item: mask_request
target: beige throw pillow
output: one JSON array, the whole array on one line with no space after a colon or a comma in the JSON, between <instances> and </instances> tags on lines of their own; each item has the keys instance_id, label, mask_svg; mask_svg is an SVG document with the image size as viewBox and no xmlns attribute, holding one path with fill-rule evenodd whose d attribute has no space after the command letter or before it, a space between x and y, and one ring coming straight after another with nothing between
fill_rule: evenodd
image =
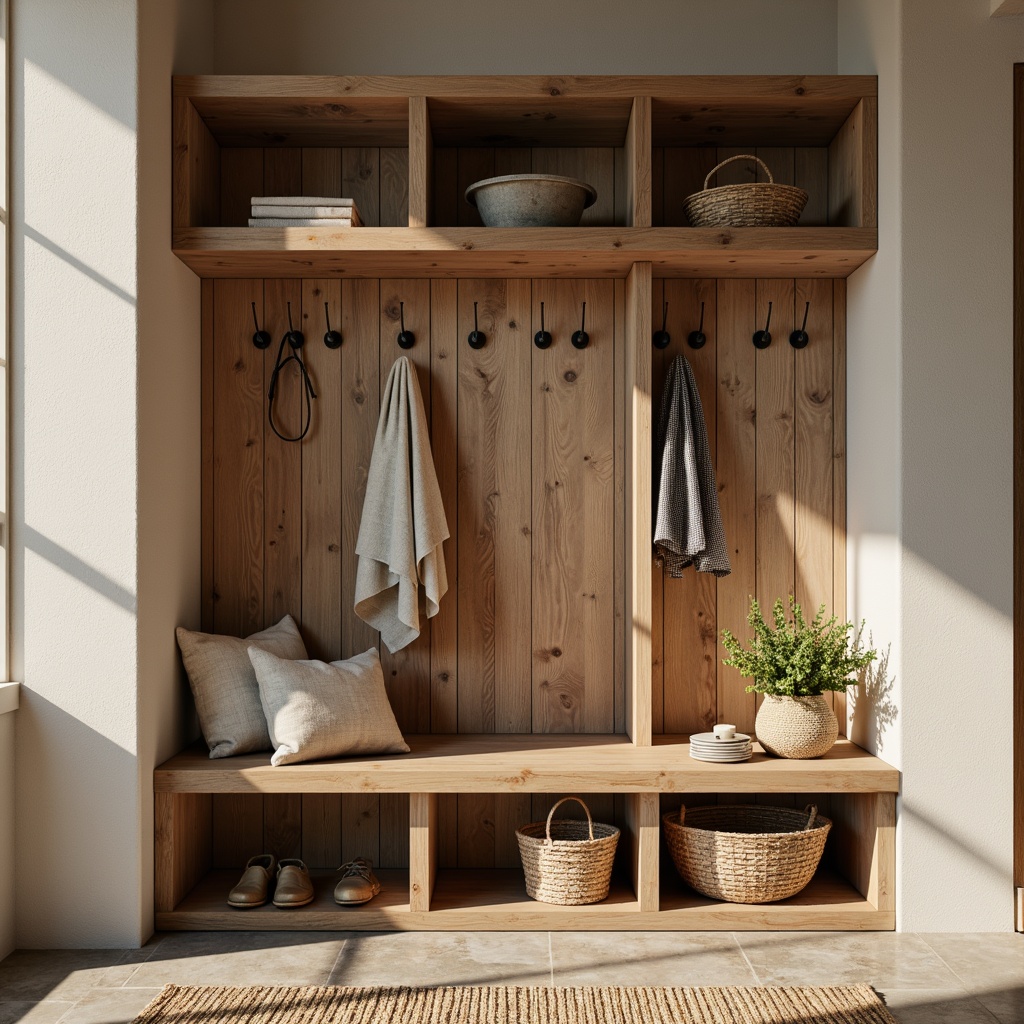
<instances>
[{"instance_id":1,"label":"beige throw pillow","mask_svg":"<svg viewBox=\"0 0 1024 1024\"><path fill-rule=\"evenodd\" d=\"M341 756L408 753L409 749L400 732L386 693L378 652L372 649L347 660L330 663L306 660L288 661L252 645L248 651L256 676L272 744L276 748L271 760L273 766Z\"/></svg>"},{"instance_id":2,"label":"beige throw pillow","mask_svg":"<svg viewBox=\"0 0 1024 1024\"><path fill-rule=\"evenodd\" d=\"M247 638L207 634L178 627L176 636L194 697L201 729L210 750L210 758L217 758L270 749L271 744L261 703L256 676L247 652L250 645L288 659L305 659L307 654L296 623L290 616L285 616L279 623Z\"/></svg>"}]
</instances>

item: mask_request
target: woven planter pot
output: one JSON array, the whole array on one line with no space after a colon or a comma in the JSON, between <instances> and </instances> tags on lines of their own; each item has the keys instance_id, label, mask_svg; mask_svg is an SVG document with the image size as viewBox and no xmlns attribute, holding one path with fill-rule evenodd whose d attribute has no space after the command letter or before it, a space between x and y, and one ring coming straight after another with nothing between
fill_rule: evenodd
<instances>
[{"instance_id":1,"label":"woven planter pot","mask_svg":"<svg viewBox=\"0 0 1024 1024\"><path fill-rule=\"evenodd\" d=\"M779 757L795 759L808 759L821 757L831 749L838 736L838 723L833 710L825 696L795 697L766 695L757 713L755 725L756 738L767 752Z\"/></svg>"},{"instance_id":2,"label":"woven planter pot","mask_svg":"<svg viewBox=\"0 0 1024 1024\"><path fill-rule=\"evenodd\" d=\"M516 832L522 861L528 895L538 901L560 905L582 905L599 902L608 896L615 852L620 832L618 828L610 825L593 823L588 806L578 797L565 797L552 807L546 821L525 825ZM586 821L566 819L552 820L556 809L570 799L581 804L588 815Z\"/></svg>"},{"instance_id":3,"label":"woven planter pot","mask_svg":"<svg viewBox=\"0 0 1024 1024\"><path fill-rule=\"evenodd\" d=\"M818 816L813 805L803 811L766 805L719 805L693 808L666 814L662 818L665 838L675 865L682 878L691 888L711 898L737 903L761 904L785 899L797 894L810 882L819 864L831 824L829 819Z\"/></svg>"}]
</instances>

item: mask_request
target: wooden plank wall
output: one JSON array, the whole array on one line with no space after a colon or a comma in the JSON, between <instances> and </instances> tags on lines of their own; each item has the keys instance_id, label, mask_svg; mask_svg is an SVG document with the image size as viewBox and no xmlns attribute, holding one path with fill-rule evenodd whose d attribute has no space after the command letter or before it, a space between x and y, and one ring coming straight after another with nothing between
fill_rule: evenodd
<instances>
[{"instance_id":1,"label":"wooden plank wall","mask_svg":"<svg viewBox=\"0 0 1024 1024\"><path fill-rule=\"evenodd\" d=\"M413 644L394 655L380 649L388 690L400 725L405 732L622 732L623 726L622 654L618 628L621 561L611 555L621 537L622 452L614 415L621 376L622 287L614 281L441 280L218 280L204 286L204 629L244 636L290 613L300 621L311 657L338 659L378 644L377 636L354 616L355 544L382 389L395 358L400 301L417 344L407 353L419 371L451 534L445 551L451 587L439 615ZM230 796L214 798L214 863L234 867L263 848L325 866L359 853L386 867L407 863L407 797ZM529 797L509 800L467 795L438 801L446 843L439 862L476 866L515 863L514 827L538 814ZM317 391L312 429L302 445L282 443L266 425L266 390L289 305L307 338L304 354ZM291 373L279 391L278 422L294 434L300 413L298 379ZM325 302L345 338L341 350L329 351L322 344ZM275 344L261 354L252 345L252 303ZM544 352L532 344L542 301L554 344ZM591 345L582 351L569 344L585 301ZM465 342L475 314L488 345L475 351ZM612 801L596 799L594 810L610 816Z\"/></svg>"}]
</instances>

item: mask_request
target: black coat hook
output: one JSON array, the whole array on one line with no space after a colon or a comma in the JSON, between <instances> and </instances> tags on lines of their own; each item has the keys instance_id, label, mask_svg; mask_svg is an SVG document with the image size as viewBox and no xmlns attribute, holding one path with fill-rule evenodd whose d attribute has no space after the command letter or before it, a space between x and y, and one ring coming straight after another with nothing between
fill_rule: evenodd
<instances>
[{"instance_id":1,"label":"black coat hook","mask_svg":"<svg viewBox=\"0 0 1024 1024\"><path fill-rule=\"evenodd\" d=\"M535 335L534 340L535 346L541 349L547 349L552 343L552 335L544 329L544 302L542 301L540 305L540 317L541 325L540 329Z\"/></svg>"},{"instance_id":2,"label":"black coat hook","mask_svg":"<svg viewBox=\"0 0 1024 1024\"><path fill-rule=\"evenodd\" d=\"M298 331L293 328L290 301L287 304L287 311L289 330L285 339L294 352L302 347L304 343L304 336L302 332Z\"/></svg>"},{"instance_id":3,"label":"black coat hook","mask_svg":"<svg viewBox=\"0 0 1024 1024\"><path fill-rule=\"evenodd\" d=\"M404 323L404 302L400 302L400 324L401 330L397 337L397 343L399 347L406 350L412 348L415 343L415 338L414 333L410 331L406 331Z\"/></svg>"},{"instance_id":4,"label":"black coat hook","mask_svg":"<svg viewBox=\"0 0 1024 1024\"><path fill-rule=\"evenodd\" d=\"M474 300L474 330L468 334L468 343L471 348L476 349L482 348L486 343L486 336L484 332L479 331L477 307L478 303Z\"/></svg>"},{"instance_id":5,"label":"black coat hook","mask_svg":"<svg viewBox=\"0 0 1024 1024\"><path fill-rule=\"evenodd\" d=\"M326 347L333 350L339 348L342 343L342 336L339 331L331 329L329 315L329 304L325 301L324 305L327 330L324 336L323 340Z\"/></svg>"},{"instance_id":6,"label":"black coat hook","mask_svg":"<svg viewBox=\"0 0 1024 1024\"><path fill-rule=\"evenodd\" d=\"M671 340L670 335L667 331L667 317L668 303L666 300L663 305L663 321L661 329L653 334L652 341L653 346L660 350L667 348Z\"/></svg>"},{"instance_id":7,"label":"black coat hook","mask_svg":"<svg viewBox=\"0 0 1024 1024\"><path fill-rule=\"evenodd\" d=\"M699 349L703 347L708 339L703 331L703 325L705 309L705 304L702 300L699 326L697 330L690 332L687 340L689 346L693 349Z\"/></svg>"},{"instance_id":8,"label":"black coat hook","mask_svg":"<svg viewBox=\"0 0 1024 1024\"><path fill-rule=\"evenodd\" d=\"M260 350L265 350L271 345L272 341L271 335L265 330L261 330L259 326L258 321L255 302L251 302L252 312L255 329L252 339L254 346Z\"/></svg>"},{"instance_id":9,"label":"black coat hook","mask_svg":"<svg viewBox=\"0 0 1024 1024\"><path fill-rule=\"evenodd\" d=\"M809 300L805 305L802 327L793 331L789 338L791 346L795 349L803 349L809 344L809 337L806 331L806 327L809 310Z\"/></svg>"},{"instance_id":10,"label":"black coat hook","mask_svg":"<svg viewBox=\"0 0 1024 1024\"><path fill-rule=\"evenodd\" d=\"M574 333L571 338L572 345L576 348L581 350L587 348L590 340L589 335L585 329L585 318L586 302L582 302L581 323L580 330Z\"/></svg>"},{"instance_id":11,"label":"black coat hook","mask_svg":"<svg viewBox=\"0 0 1024 1024\"><path fill-rule=\"evenodd\" d=\"M753 338L753 344L758 349L765 349L769 347L772 341L772 337L769 331L772 309L772 302L769 302L765 328L754 333Z\"/></svg>"}]
</instances>

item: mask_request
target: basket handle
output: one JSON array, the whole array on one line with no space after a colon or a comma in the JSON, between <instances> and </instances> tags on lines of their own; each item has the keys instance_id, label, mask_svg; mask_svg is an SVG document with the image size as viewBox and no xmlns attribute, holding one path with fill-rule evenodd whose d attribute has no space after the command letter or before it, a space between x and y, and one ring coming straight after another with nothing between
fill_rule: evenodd
<instances>
[{"instance_id":1,"label":"basket handle","mask_svg":"<svg viewBox=\"0 0 1024 1024\"><path fill-rule=\"evenodd\" d=\"M732 162L740 160L752 160L757 162L767 175L769 184L774 184L774 179L772 173L766 164L758 156L751 154L742 154L729 157L717 164L707 175L703 186L704 190L708 190L711 178L722 168Z\"/></svg>"},{"instance_id":2,"label":"basket handle","mask_svg":"<svg viewBox=\"0 0 1024 1024\"><path fill-rule=\"evenodd\" d=\"M810 830L815 822L817 815L817 805L809 804L804 807L804 813L808 813L808 820L803 830Z\"/></svg>"},{"instance_id":3,"label":"basket handle","mask_svg":"<svg viewBox=\"0 0 1024 1024\"><path fill-rule=\"evenodd\" d=\"M575 796L568 796L559 800L551 809L547 817L546 824L546 843L552 844L551 831L552 819L557 808L566 802L574 801L580 804L583 808L586 814L589 828L589 835L590 841L594 841L593 821L588 807L584 801L580 798Z\"/></svg>"}]
</instances>

